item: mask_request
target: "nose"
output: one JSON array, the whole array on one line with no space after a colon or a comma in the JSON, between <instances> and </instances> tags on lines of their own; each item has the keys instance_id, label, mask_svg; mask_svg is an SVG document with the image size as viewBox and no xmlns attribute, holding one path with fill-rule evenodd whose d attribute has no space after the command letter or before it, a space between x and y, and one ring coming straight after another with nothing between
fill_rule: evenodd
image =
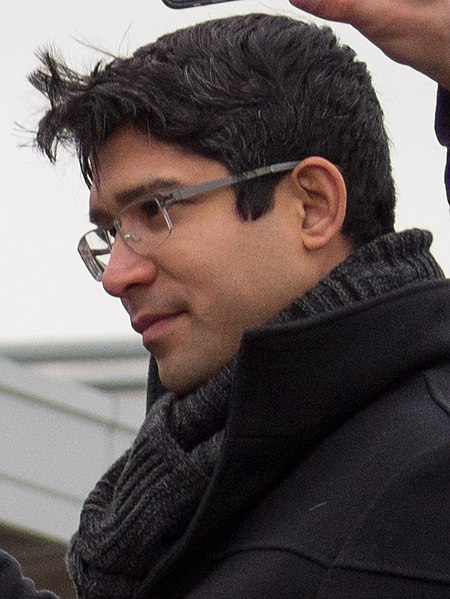
<instances>
[{"instance_id":1,"label":"nose","mask_svg":"<svg viewBox=\"0 0 450 599\"><path fill-rule=\"evenodd\" d=\"M157 273L157 266L151 258L138 255L126 245L120 237L117 238L111 250L110 259L103 274L102 280L102 284L106 292L111 295L117 297L122 298L126 297L128 290L135 285L147 285L152 284L156 277Z\"/></svg>"}]
</instances>

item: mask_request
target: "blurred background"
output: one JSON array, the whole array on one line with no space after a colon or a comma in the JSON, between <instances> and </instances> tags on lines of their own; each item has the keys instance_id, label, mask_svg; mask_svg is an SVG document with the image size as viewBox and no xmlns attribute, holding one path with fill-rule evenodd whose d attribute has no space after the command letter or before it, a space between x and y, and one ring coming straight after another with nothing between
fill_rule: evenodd
<instances>
[{"instance_id":1,"label":"blurred background","mask_svg":"<svg viewBox=\"0 0 450 599\"><path fill-rule=\"evenodd\" d=\"M74 65L86 70L102 57L101 51L124 56L161 34L201 20L254 11L286 14L313 20L290 6L286 0L245 0L183 10L170 10L159 0L130 0L121 3L102 0L4 0L0 7L2 86L0 153L2 190L0 238L1 305L0 310L0 437L3 441L0 462L0 544L18 556L28 574L69 598L62 560L65 543L76 526L81 502L99 475L131 440L145 410L145 380L148 359L119 302L107 296L88 274L76 252L77 241L88 225L86 189L78 171L76 158L64 152L55 167L33 149L31 134L46 104L27 82L27 75L36 65L35 50L52 45ZM353 46L369 66L384 109L390 138L398 196L397 228L422 227L434 232L434 254L450 275L450 219L443 182L445 151L438 145L433 132L436 85L407 67L395 64L351 28L332 24L342 41Z\"/></svg>"}]
</instances>

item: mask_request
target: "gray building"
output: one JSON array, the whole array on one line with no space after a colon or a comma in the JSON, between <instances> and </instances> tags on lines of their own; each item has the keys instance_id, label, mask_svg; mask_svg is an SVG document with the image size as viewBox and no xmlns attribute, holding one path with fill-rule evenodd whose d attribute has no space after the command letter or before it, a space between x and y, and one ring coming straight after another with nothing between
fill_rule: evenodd
<instances>
[{"instance_id":1,"label":"gray building","mask_svg":"<svg viewBox=\"0 0 450 599\"><path fill-rule=\"evenodd\" d=\"M130 444L145 414L145 395L148 355L137 339L132 341L55 344L35 344L0 346L0 436L1 440L0 463L0 547L9 551L20 561L26 575L34 579L38 587L47 587L65 598L74 597L65 569L63 558L67 542L76 528L83 501L99 477Z\"/></svg>"}]
</instances>

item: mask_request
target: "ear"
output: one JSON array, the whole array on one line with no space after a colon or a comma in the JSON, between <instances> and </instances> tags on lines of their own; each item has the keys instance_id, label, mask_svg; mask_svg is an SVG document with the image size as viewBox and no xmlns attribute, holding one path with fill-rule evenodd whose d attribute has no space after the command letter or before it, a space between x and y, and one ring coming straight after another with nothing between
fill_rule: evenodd
<instances>
[{"instance_id":1,"label":"ear","mask_svg":"<svg viewBox=\"0 0 450 599\"><path fill-rule=\"evenodd\" d=\"M298 195L302 200L303 209L302 236L304 247L309 250L316 250L325 246L341 232L346 212L347 194L345 182L338 168L323 157L311 156L300 162L292 172L292 182L296 187Z\"/></svg>"}]
</instances>

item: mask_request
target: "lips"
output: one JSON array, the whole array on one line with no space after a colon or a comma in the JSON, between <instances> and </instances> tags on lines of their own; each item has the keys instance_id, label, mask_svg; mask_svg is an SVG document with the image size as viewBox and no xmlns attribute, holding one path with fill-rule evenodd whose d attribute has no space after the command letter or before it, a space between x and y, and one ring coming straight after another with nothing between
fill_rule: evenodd
<instances>
[{"instance_id":1,"label":"lips","mask_svg":"<svg viewBox=\"0 0 450 599\"><path fill-rule=\"evenodd\" d=\"M144 315L139 315L131 319L131 323L134 330L142 335L144 344L146 347L154 341L163 336L177 319L181 316L182 312L175 312L175 313Z\"/></svg>"},{"instance_id":2,"label":"lips","mask_svg":"<svg viewBox=\"0 0 450 599\"><path fill-rule=\"evenodd\" d=\"M160 321L174 316L174 314L163 314L159 315L138 316L131 319L131 323L134 330L139 333L143 334L145 330Z\"/></svg>"}]
</instances>

